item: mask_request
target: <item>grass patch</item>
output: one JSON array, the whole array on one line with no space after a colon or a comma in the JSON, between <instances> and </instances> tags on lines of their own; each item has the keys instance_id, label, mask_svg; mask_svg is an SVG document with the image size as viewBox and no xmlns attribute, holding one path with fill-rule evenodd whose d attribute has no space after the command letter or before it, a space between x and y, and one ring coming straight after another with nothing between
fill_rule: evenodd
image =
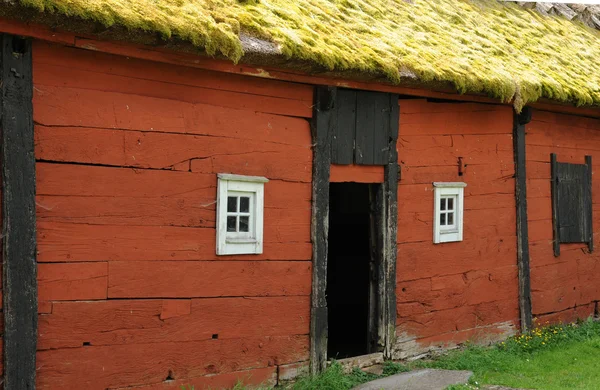
<instances>
[{"instance_id":1,"label":"grass patch","mask_svg":"<svg viewBox=\"0 0 600 390\"><path fill-rule=\"evenodd\" d=\"M314 376L305 376L300 378L292 385L289 388L293 390L347 390L358 385L374 380L399 373L409 371L409 368L401 364L389 361L383 363L383 374L380 375L364 372L355 367L350 373L345 373L342 365L338 362L334 362L321 374Z\"/></svg>"},{"instance_id":2,"label":"grass patch","mask_svg":"<svg viewBox=\"0 0 600 390\"><path fill-rule=\"evenodd\" d=\"M589 319L572 324L541 327L537 326L529 333L516 336L491 347L468 346L465 350L452 352L431 361L416 362L412 366L460 370L470 370L475 372L470 384L492 384L523 388L553 390L566 389L599 389L600 371L597 366L600 359L600 323ZM476 388L463 385L463 387L453 387L454 390Z\"/></svg>"}]
</instances>

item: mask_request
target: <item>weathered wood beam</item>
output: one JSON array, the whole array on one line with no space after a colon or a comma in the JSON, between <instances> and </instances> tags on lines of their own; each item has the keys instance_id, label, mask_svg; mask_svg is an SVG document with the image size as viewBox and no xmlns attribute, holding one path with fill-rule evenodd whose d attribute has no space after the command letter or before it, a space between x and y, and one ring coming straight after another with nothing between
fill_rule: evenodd
<instances>
[{"instance_id":1,"label":"weathered wood beam","mask_svg":"<svg viewBox=\"0 0 600 390\"><path fill-rule=\"evenodd\" d=\"M36 373L37 313L36 244L35 189L36 187L32 95L33 89L31 40L4 34L0 36L1 45L0 60L0 111L2 190L2 232L4 328L4 380L3 384L5 389L34 389Z\"/></svg>"},{"instance_id":2,"label":"weathered wood beam","mask_svg":"<svg viewBox=\"0 0 600 390\"><path fill-rule=\"evenodd\" d=\"M384 356L390 360L392 357L393 344L395 339L396 316L397 312L396 303L396 275L397 253L398 207L397 203L399 175L398 155L396 145L399 133L399 124L400 120L399 113L398 95L390 94L390 122L388 163L384 168L385 213L386 217L385 232L384 231L385 240L384 253L382 259L385 277L385 304L384 308L385 314L385 343Z\"/></svg>"},{"instance_id":3,"label":"weathered wood beam","mask_svg":"<svg viewBox=\"0 0 600 390\"><path fill-rule=\"evenodd\" d=\"M520 114L514 113L513 128L514 155L515 167L515 191L517 223L517 251L520 317L521 321L521 330L525 331L531 328L532 322L531 294L530 275L530 260L528 234L527 207L526 168L526 152L525 125L531 121L531 109L526 106Z\"/></svg>"},{"instance_id":4,"label":"weathered wood beam","mask_svg":"<svg viewBox=\"0 0 600 390\"><path fill-rule=\"evenodd\" d=\"M326 292L327 278L327 266L329 219L329 186L331 155L331 135L335 126L336 116L333 108L337 92L335 88L327 87L317 87L315 90L314 111L311 126L313 145L312 215L311 231L313 271L312 272L311 316L310 339L310 369L313 374L318 372L325 368L327 357L327 345L328 329Z\"/></svg>"}]
</instances>

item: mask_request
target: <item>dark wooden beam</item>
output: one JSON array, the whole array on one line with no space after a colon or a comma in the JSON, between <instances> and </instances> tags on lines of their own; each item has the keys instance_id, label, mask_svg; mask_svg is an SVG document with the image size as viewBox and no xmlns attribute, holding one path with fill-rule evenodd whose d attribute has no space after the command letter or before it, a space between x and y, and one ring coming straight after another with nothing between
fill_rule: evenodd
<instances>
[{"instance_id":1,"label":"dark wooden beam","mask_svg":"<svg viewBox=\"0 0 600 390\"><path fill-rule=\"evenodd\" d=\"M327 280L327 270L329 207L329 187L331 156L331 137L336 127L335 123L337 119L334 109L334 103L336 99L336 89L331 87L316 87L315 92L313 115L311 126L313 145L312 209L311 233L312 249L312 282L311 305L310 352L310 371L314 374L325 368L327 359L327 342L328 330L326 290Z\"/></svg>"},{"instance_id":2,"label":"dark wooden beam","mask_svg":"<svg viewBox=\"0 0 600 390\"><path fill-rule=\"evenodd\" d=\"M558 194L558 167L557 158L555 153L551 153L551 187L552 209L553 216L552 220L553 226L553 240L554 256L557 257L560 255L560 250L559 217Z\"/></svg>"},{"instance_id":3,"label":"dark wooden beam","mask_svg":"<svg viewBox=\"0 0 600 390\"><path fill-rule=\"evenodd\" d=\"M2 245L4 328L4 380L3 384L5 389L35 389L37 326L36 233L35 200L36 181L35 176L34 133L32 109L32 64L31 41L10 35L0 35L2 48L0 54L0 113L2 188L2 214L3 236Z\"/></svg>"},{"instance_id":4,"label":"dark wooden beam","mask_svg":"<svg viewBox=\"0 0 600 390\"><path fill-rule=\"evenodd\" d=\"M399 173L398 156L396 145L399 133L399 104L398 95L390 94L390 122L388 163L384 168L384 180L386 224L384 233L385 241L384 252L382 259L385 274L385 278L384 282L385 286L385 318L384 322L385 326L385 348L384 353L387 358L391 359L393 346L395 339L396 316L397 312L396 303L396 275L397 253L398 205L397 207Z\"/></svg>"},{"instance_id":5,"label":"dark wooden beam","mask_svg":"<svg viewBox=\"0 0 600 390\"><path fill-rule=\"evenodd\" d=\"M593 244L593 209L592 186L592 156L585 156L585 160L587 167L587 175L588 173L587 182L587 187L588 193L586 199L586 209L588 213L587 225L588 229L588 248L590 252L593 252L594 247Z\"/></svg>"},{"instance_id":6,"label":"dark wooden beam","mask_svg":"<svg viewBox=\"0 0 600 390\"><path fill-rule=\"evenodd\" d=\"M526 153L525 126L531 119L531 109L526 106L520 114L514 113L513 128L514 156L515 164L515 189L517 224L517 249L519 296L519 302L521 325L521 330L525 331L531 328L532 322L531 294L530 277L530 263L527 214L526 161Z\"/></svg>"}]
</instances>

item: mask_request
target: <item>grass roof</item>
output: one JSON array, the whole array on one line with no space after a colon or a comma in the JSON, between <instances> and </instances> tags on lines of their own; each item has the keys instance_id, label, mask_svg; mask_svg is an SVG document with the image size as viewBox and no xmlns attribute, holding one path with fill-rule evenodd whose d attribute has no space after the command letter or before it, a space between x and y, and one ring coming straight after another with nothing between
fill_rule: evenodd
<instances>
[{"instance_id":1,"label":"grass roof","mask_svg":"<svg viewBox=\"0 0 600 390\"><path fill-rule=\"evenodd\" d=\"M483 93L506 102L513 101L517 109L542 97L578 105L600 105L600 32L577 22L554 16L545 16L512 3L502 3L490 0L166 0L15 0L22 5L36 8L41 11L94 20L108 26L118 25L162 34L165 38L176 37L190 42L212 55L220 54L238 62L244 55L239 33L244 33L277 43L282 54L292 59L306 60L335 71L349 70L385 76L393 83L400 83L401 74L413 73L423 82L451 82L460 93Z\"/></svg>"}]
</instances>

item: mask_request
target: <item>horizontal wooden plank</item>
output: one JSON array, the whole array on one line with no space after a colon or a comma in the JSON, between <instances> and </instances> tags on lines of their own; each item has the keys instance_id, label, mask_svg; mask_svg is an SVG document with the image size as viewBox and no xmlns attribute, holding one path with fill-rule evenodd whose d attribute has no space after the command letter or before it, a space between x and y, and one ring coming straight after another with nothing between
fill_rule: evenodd
<instances>
[{"instance_id":1,"label":"horizontal wooden plank","mask_svg":"<svg viewBox=\"0 0 600 390\"><path fill-rule=\"evenodd\" d=\"M163 262L113 262L109 264L109 287L108 294L110 298L179 298L202 297L242 297L265 296L286 296L309 295L311 287L311 263L307 261L274 261L270 262L256 261L226 261L204 262L161 261Z\"/></svg>"},{"instance_id":2,"label":"horizontal wooden plank","mask_svg":"<svg viewBox=\"0 0 600 390\"><path fill-rule=\"evenodd\" d=\"M172 389L179 390L192 388L193 389L231 389L240 383L248 387L255 388L270 388L276 386L278 374L278 366L270 366L272 367L257 368L229 373L179 379L175 380L164 381L160 383L130 387L128 386L121 389L126 390L155 390Z\"/></svg>"},{"instance_id":3,"label":"horizontal wooden plank","mask_svg":"<svg viewBox=\"0 0 600 390\"><path fill-rule=\"evenodd\" d=\"M170 65L158 62L144 60L52 44L41 41L34 41L35 56L33 60L35 70L40 69L44 66L51 65L69 69L75 69L140 79L144 79L214 89L240 92L250 94L285 98L312 102L312 87L307 84L293 83L250 77L207 70L201 70L188 67Z\"/></svg>"},{"instance_id":4,"label":"horizontal wooden plank","mask_svg":"<svg viewBox=\"0 0 600 390\"><path fill-rule=\"evenodd\" d=\"M499 184L504 184L508 187L512 186L514 192L514 184L513 180L514 172L514 162L499 159L495 161L482 164L474 164L463 161L462 175L459 175L459 167L458 158L455 158L452 164L446 165L439 165L435 164L419 166L414 166L407 163L402 164L401 179L401 185L412 184L430 184L434 182L466 182L469 187L476 188L486 186L489 188L490 183Z\"/></svg>"},{"instance_id":5,"label":"horizontal wooden plank","mask_svg":"<svg viewBox=\"0 0 600 390\"><path fill-rule=\"evenodd\" d=\"M513 208L497 208L495 209L466 209L464 212L464 240L484 238L490 234L494 236L512 236L516 234L516 215ZM398 218L398 243L406 242L429 241L433 241L433 213L430 209L428 212L413 212L399 213ZM431 202L429 207L434 207Z\"/></svg>"},{"instance_id":6,"label":"horizontal wooden plank","mask_svg":"<svg viewBox=\"0 0 600 390\"><path fill-rule=\"evenodd\" d=\"M85 90L74 90L61 88L45 87L43 91L34 90L34 119L36 123L49 126L113 128L133 130L191 134L244 139L252 139L294 145L306 146L311 144L309 125L304 119L262 113L253 111L200 104L194 104L172 100ZM86 101L94 101L94 105L85 104Z\"/></svg>"},{"instance_id":7,"label":"horizontal wooden plank","mask_svg":"<svg viewBox=\"0 0 600 390\"><path fill-rule=\"evenodd\" d=\"M201 103L224 107L237 108L255 111L298 117L310 118L312 114L312 102L283 98L192 86L186 85L99 73L59 66L46 64L36 68L33 75L35 88L43 93L47 87L64 88L75 90L92 90L102 92L144 96L183 101L190 103Z\"/></svg>"},{"instance_id":8,"label":"horizontal wooden plank","mask_svg":"<svg viewBox=\"0 0 600 390\"><path fill-rule=\"evenodd\" d=\"M542 146L527 144L527 161L550 162L550 153L556 153L558 162L581 164L585 163L585 155L591 155L595 158L600 158L600 151L587 149L570 148L551 146Z\"/></svg>"},{"instance_id":9,"label":"horizontal wooden plank","mask_svg":"<svg viewBox=\"0 0 600 390\"><path fill-rule=\"evenodd\" d=\"M512 110L507 105L506 107L496 106L502 109L491 108L488 110L468 110L464 111L459 109L437 112L433 112L426 110L422 112L410 114L401 112L400 117L400 130L401 137L410 135L453 134L504 134L509 135L512 133L513 119ZM448 104L448 106L461 107L460 103ZM403 110L403 104L400 100L400 109Z\"/></svg>"},{"instance_id":10,"label":"horizontal wooden plank","mask_svg":"<svg viewBox=\"0 0 600 390\"><path fill-rule=\"evenodd\" d=\"M162 226L215 227L216 205L212 199L198 199L170 197L144 198L130 197L62 196L38 195L36 199L38 221L72 223L143 226ZM302 201L287 208L266 207L264 211L264 225L274 229L287 226L304 226L310 230L311 206L310 201Z\"/></svg>"},{"instance_id":11,"label":"horizontal wooden plank","mask_svg":"<svg viewBox=\"0 0 600 390\"><path fill-rule=\"evenodd\" d=\"M576 115L555 112L551 112L547 110L537 110L536 108L533 112L531 125L537 125L537 123L543 123L546 127L549 124L555 125L570 126L571 128L598 129L600 125L600 120L588 116Z\"/></svg>"},{"instance_id":12,"label":"horizontal wooden plank","mask_svg":"<svg viewBox=\"0 0 600 390\"><path fill-rule=\"evenodd\" d=\"M37 195L90 196L147 198L160 197L195 199L202 205L208 206L216 200L217 177L213 174L160 170L153 170L109 167L44 163L36 163ZM295 204L302 204L311 199L311 187L310 183L289 182L276 180L272 180L265 184L265 207L287 208Z\"/></svg>"},{"instance_id":13,"label":"horizontal wooden plank","mask_svg":"<svg viewBox=\"0 0 600 390\"><path fill-rule=\"evenodd\" d=\"M408 334L414 337L428 337L437 336L439 345L452 339L452 335L459 332L500 322L510 321L518 319L518 304L516 299L502 300L501 298L493 302L487 302L476 305L468 306L467 305L455 308L416 315L406 318L398 316L397 323L397 334ZM476 333L482 333L489 337L489 330L484 328L480 331L470 335L469 339L473 339Z\"/></svg>"},{"instance_id":14,"label":"horizontal wooden plank","mask_svg":"<svg viewBox=\"0 0 600 390\"><path fill-rule=\"evenodd\" d=\"M504 299L518 299L517 283L517 272L516 265L473 270L462 273L403 282L399 282L396 291L397 303L406 303L415 302L422 309L418 312L423 313L449 309L464 306L496 301L500 296ZM412 312L416 314L417 310Z\"/></svg>"},{"instance_id":15,"label":"horizontal wooden plank","mask_svg":"<svg viewBox=\"0 0 600 390\"><path fill-rule=\"evenodd\" d=\"M231 256L216 256L215 251L216 240L215 229L171 226L144 226L96 225L50 222L37 222L38 238L38 262L137 261L150 260L154 261L173 260L197 260L236 259ZM310 232L307 225L294 225L283 224L272 226L265 226L263 254L251 256L253 260L307 260L311 258Z\"/></svg>"},{"instance_id":16,"label":"horizontal wooden plank","mask_svg":"<svg viewBox=\"0 0 600 390\"><path fill-rule=\"evenodd\" d=\"M107 299L108 273L108 266L106 262L91 262L89 263L38 263L38 300L43 301L76 300L82 300Z\"/></svg>"},{"instance_id":17,"label":"horizontal wooden plank","mask_svg":"<svg viewBox=\"0 0 600 390\"><path fill-rule=\"evenodd\" d=\"M477 190L465 194L464 201L465 209L470 209L474 210L485 209L512 208L514 210L515 205L514 186L510 188L511 180L505 183L501 180L493 180L486 186L492 190L486 193L485 189L486 185L482 182L469 182L465 190L469 188ZM400 184L398 191L398 211L400 214L405 213L421 213L433 215L433 187L431 183L426 184Z\"/></svg>"},{"instance_id":18,"label":"horizontal wooden plank","mask_svg":"<svg viewBox=\"0 0 600 390\"><path fill-rule=\"evenodd\" d=\"M501 134L471 135L467 134L449 135L408 135L401 133L398 142L398 158L403 165L416 166L441 165L458 165L458 157L463 157L463 164L490 164L495 163L514 164L512 138L511 134ZM403 132L405 127L401 127Z\"/></svg>"},{"instance_id":19,"label":"horizontal wooden plank","mask_svg":"<svg viewBox=\"0 0 600 390\"><path fill-rule=\"evenodd\" d=\"M468 240L466 238L463 242L440 245L434 245L432 241L411 243L398 243L397 281L406 281L420 279L427 277L450 275L474 270L484 270L490 268L515 265L516 259L516 236L489 236L481 238ZM445 259L441 264L440 259Z\"/></svg>"},{"instance_id":20,"label":"horizontal wooden plank","mask_svg":"<svg viewBox=\"0 0 600 390\"><path fill-rule=\"evenodd\" d=\"M399 100L400 109L400 113L405 115L412 114L437 113L437 114L463 112L497 112L510 111L510 107L501 105L473 103L467 102L443 102L431 101L425 98L403 98Z\"/></svg>"},{"instance_id":21,"label":"horizontal wooden plank","mask_svg":"<svg viewBox=\"0 0 600 390\"><path fill-rule=\"evenodd\" d=\"M294 336L292 337L268 337L244 339L214 340L179 343L139 344L74 348L39 351L37 355L37 388L62 388L66 389L83 388L114 388L163 382L168 377L177 379L238 371L255 367L265 367L305 360L308 356L308 336Z\"/></svg>"},{"instance_id":22,"label":"horizontal wooden plank","mask_svg":"<svg viewBox=\"0 0 600 390\"><path fill-rule=\"evenodd\" d=\"M527 144L533 146L542 146L551 147L570 148L588 150L600 151L600 135L598 132L600 129L600 121L597 121L597 128L585 128L577 127L571 124L565 125L560 125L554 124L550 126L546 123L542 122L532 121L527 127Z\"/></svg>"},{"instance_id":23,"label":"horizontal wooden plank","mask_svg":"<svg viewBox=\"0 0 600 390\"><path fill-rule=\"evenodd\" d=\"M330 182L347 182L370 183L383 183L384 179L384 166L352 165L342 165L332 164L330 168Z\"/></svg>"},{"instance_id":24,"label":"horizontal wooden plank","mask_svg":"<svg viewBox=\"0 0 600 390\"><path fill-rule=\"evenodd\" d=\"M284 145L261 141L208 136L203 136L103 129L35 126L36 158L48 162L52 161L110 165L124 167L151 168L164 169L191 160L191 170L203 173L215 173L228 172L247 175L265 176L271 179L279 179L306 182L311 181L312 153L310 146L300 146Z\"/></svg>"},{"instance_id":25,"label":"horizontal wooden plank","mask_svg":"<svg viewBox=\"0 0 600 390\"><path fill-rule=\"evenodd\" d=\"M308 296L297 296L293 297L261 297L217 298L174 300L116 300L85 302L55 302L51 314L39 316L39 335L38 350L77 347L81 347L86 343L93 346L147 343L180 342L250 338L254 337L308 335L310 302ZM188 311L164 319L165 304L186 303Z\"/></svg>"}]
</instances>

